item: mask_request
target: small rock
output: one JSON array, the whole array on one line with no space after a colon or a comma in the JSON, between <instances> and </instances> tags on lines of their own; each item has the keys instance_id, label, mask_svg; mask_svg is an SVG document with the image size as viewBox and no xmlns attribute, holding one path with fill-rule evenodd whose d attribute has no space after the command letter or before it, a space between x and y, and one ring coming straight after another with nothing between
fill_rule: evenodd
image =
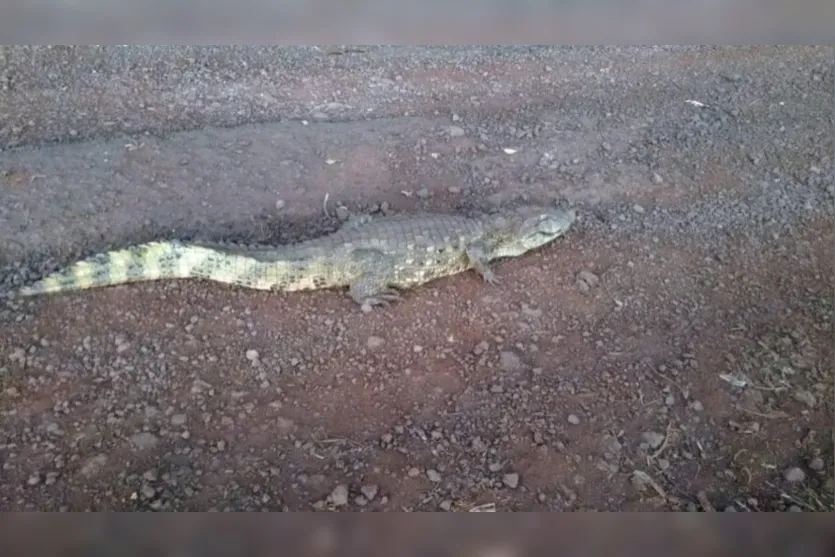
<instances>
[{"instance_id":1,"label":"small rock","mask_svg":"<svg viewBox=\"0 0 835 557\"><path fill-rule=\"evenodd\" d=\"M794 398L798 401L804 404L811 409L815 408L817 404L816 396L810 392L806 390L799 390L794 393Z\"/></svg>"},{"instance_id":2,"label":"small rock","mask_svg":"<svg viewBox=\"0 0 835 557\"><path fill-rule=\"evenodd\" d=\"M447 191L451 194L456 195L460 193L461 192L461 188L456 186L451 186L447 188Z\"/></svg>"},{"instance_id":3,"label":"small rock","mask_svg":"<svg viewBox=\"0 0 835 557\"><path fill-rule=\"evenodd\" d=\"M461 118L457 113L453 113L452 116L452 121L455 122L460 121L461 119Z\"/></svg>"},{"instance_id":4,"label":"small rock","mask_svg":"<svg viewBox=\"0 0 835 557\"><path fill-rule=\"evenodd\" d=\"M580 419L577 415L573 414L569 414L567 418L567 420L570 424L575 425L579 425L580 423Z\"/></svg>"},{"instance_id":5,"label":"small rock","mask_svg":"<svg viewBox=\"0 0 835 557\"><path fill-rule=\"evenodd\" d=\"M663 182L663 178L659 173L655 172L653 172L652 176L652 180L654 183L659 184Z\"/></svg>"},{"instance_id":6,"label":"small rock","mask_svg":"<svg viewBox=\"0 0 835 557\"><path fill-rule=\"evenodd\" d=\"M477 356L481 355L489 350L489 343L486 341L482 341L476 345L473 350L473 354Z\"/></svg>"},{"instance_id":7,"label":"small rock","mask_svg":"<svg viewBox=\"0 0 835 557\"><path fill-rule=\"evenodd\" d=\"M422 199L426 199L430 196L430 192L427 187L422 187L417 191L415 195L419 198Z\"/></svg>"},{"instance_id":8,"label":"small rock","mask_svg":"<svg viewBox=\"0 0 835 557\"><path fill-rule=\"evenodd\" d=\"M645 213L645 209L640 205L639 204L635 204L634 206L633 204L633 211L639 214L641 214Z\"/></svg>"},{"instance_id":9,"label":"small rock","mask_svg":"<svg viewBox=\"0 0 835 557\"><path fill-rule=\"evenodd\" d=\"M502 351L500 354L500 367L503 372L514 372L522 369L522 363L519 357L514 352L508 351Z\"/></svg>"},{"instance_id":10,"label":"small rock","mask_svg":"<svg viewBox=\"0 0 835 557\"><path fill-rule=\"evenodd\" d=\"M622 450L622 445L616 437L608 434L603 436L601 443L602 450L604 457L608 460L615 460L619 457Z\"/></svg>"},{"instance_id":11,"label":"small rock","mask_svg":"<svg viewBox=\"0 0 835 557\"><path fill-rule=\"evenodd\" d=\"M487 444L480 438L482 437L477 436L472 439L471 444L471 448L475 451L480 453L485 452L488 448Z\"/></svg>"},{"instance_id":12,"label":"small rock","mask_svg":"<svg viewBox=\"0 0 835 557\"><path fill-rule=\"evenodd\" d=\"M703 405L700 401L696 400L694 400L689 405L691 409L695 412L702 412L704 409Z\"/></svg>"},{"instance_id":13,"label":"small rock","mask_svg":"<svg viewBox=\"0 0 835 557\"><path fill-rule=\"evenodd\" d=\"M440 509L446 512L450 511L452 507L452 502L449 500L443 500L439 505Z\"/></svg>"},{"instance_id":14,"label":"small rock","mask_svg":"<svg viewBox=\"0 0 835 557\"><path fill-rule=\"evenodd\" d=\"M412 478L418 477L420 474L420 470L416 467L412 467L408 470L407 475Z\"/></svg>"},{"instance_id":15,"label":"small rock","mask_svg":"<svg viewBox=\"0 0 835 557\"><path fill-rule=\"evenodd\" d=\"M433 482L436 483L441 482L442 478L440 473L433 469L429 469L426 473L428 479Z\"/></svg>"},{"instance_id":16,"label":"small rock","mask_svg":"<svg viewBox=\"0 0 835 557\"><path fill-rule=\"evenodd\" d=\"M182 413L172 415L171 420L171 425L175 426L181 426L185 424L187 420L187 414Z\"/></svg>"},{"instance_id":17,"label":"small rock","mask_svg":"<svg viewBox=\"0 0 835 557\"><path fill-rule=\"evenodd\" d=\"M518 487L519 483L519 475L516 473L508 473L503 476L503 484L509 488L514 489Z\"/></svg>"},{"instance_id":18,"label":"small rock","mask_svg":"<svg viewBox=\"0 0 835 557\"><path fill-rule=\"evenodd\" d=\"M378 493L378 486L375 484L365 484L360 488L361 493L366 497L368 501L373 501Z\"/></svg>"},{"instance_id":19,"label":"small rock","mask_svg":"<svg viewBox=\"0 0 835 557\"><path fill-rule=\"evenodd\" d=\"M245 354L246 359L250 361L250 362L254 362L258 360L259 358L259 354L257 350L252 349L248 349Z\"/></svg>"},{"instance_id":20,"label":"small rock","mask_svg":"<svg viewBox=\"0 0 835 557\"><path fill-rule=\"evenodd\" d=\"M458 126L448 126L448 133L451 138L461 137L465 135L466 133L464 129Z\"/></svg>"},{"instance_id":21,"label":"small rock","mask_svg":"<svg viewBox=\"0 0 835 557\"><path fill-rule=\"evenodd\" d=\"M146 499L153 499L156 495L156 490L151 485L145 484L141 489L142 496Z\"/></svg>"},{"instance_id":22,"label":"small rock","mask_svg":"<svg viewBox=\"0 0 835 557\"><path fill-rule=\"evenodd\" d=\"M673 394L669 394L665 397L665 401L664 401L666 406L670 407L674 405L676 400L674 395Z\"/></svg>"},{"instance_id":23,"label":"small rock","mask_svg":"<svg viewBox=\"0 0 835 557\"><path fill-rule=\"evenodd\" d=\"M587 271L581 271L578 275L578 280L586 284L590 288L594 288L599 285L600 280L598 276L594 273L586 270Z\"/></svg>"},{"instance_id":24,"label":"small rock","mask_svg":"<svg viewBox=\"0 0 835 557\"><path fill-rule=\"evenodd\" d=\"M103 469L107 462L107 456L103 454L99 454L89 459L80 469L81 474L88 478L95 476Z\"/></svg>"},{"instance_id":25,"label":"small rock","mask_svg":"<svg viewBox=\"0 0 835 557\"><path fill-rule=\"evenodd\" d=\"M823 458L818 456L813 458L808 465L811 470L818 472L823 470L825 466Z\"/></svg>"},{"instance_id":26,"label":"small rock","mask_svg":"<svg viewBox=\"0 0 835 557\"><path fill-rule=\"evenodd\" d=\"M341 221L347 221L350 217L350 212L348 208L343 205L339 205L336 209L336 214L337 218Z\"/></svg>"},{"instance_id":27,"label":"small rock","mask_svg":"<svg viewBox=\"0 0 835 557\"><path fill-rule=\"evenodd\" d=\"M158 444L158 438L150 432L140 432L130 437L130 441L134 446L137 449L141 451L153 449Z\"/></svg>"},{"instance_id":28,"label":"small rock","mask_svg":"<svg viewBox=\"0 0 835 557\"><path fill-rule=\"evenodd\" d=\"M806 477L805 472L801 468L797 467L792 467L787 469L784 473L784 477L788 482L793 483L799 483L804 481Z\"/></svg>"},{"instance_id":29,"label":"small rock","mask_svg":"<svg viewBox=\"0 0 835 557\"><path fill-rule=\"evenodd\" d=\"M376 349L380 347L384 344L384 339L380 337L374 336L370 336L367 340L367 347L370 349Z\"/></svg>"},{"instance_id":30,"label":"small rock","mask_svg":"<svg viewBox=\"0 0 835 557\"><path fill-rule=\"evenodd\" d=\"M30 486L35 486L39 484L40 484L41 480L40 474L36 473L31 475L30 475L26 483Z\"/></svg>"},{"instance_id":31,"label":"small rock","mask_svg":"<svg viewBox=\"0 0 835 557\"><path fill-rule=\"evenodd\" d=\"M656 449L661 446L665 439L665 435L654 431L645 432L641 435L643 439L651 448Z\"/></svg>"},{"instance_id":32,"label":"small rock","mask_svg":"<svg viewBox=\"0 0 835 557\"><path fill-rule=\"evenodd\" d=\"M335 507L339 507L344 506L348 503L349 493L348 487L344 484L340 484L331 492L330 497L331 501Z\"/></svg>"}]
</instances>

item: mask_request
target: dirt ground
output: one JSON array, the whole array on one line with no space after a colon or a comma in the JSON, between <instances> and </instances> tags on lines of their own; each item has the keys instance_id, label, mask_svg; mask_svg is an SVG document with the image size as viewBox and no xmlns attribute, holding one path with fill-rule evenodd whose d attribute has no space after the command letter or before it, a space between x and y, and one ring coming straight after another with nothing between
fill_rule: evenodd
<instances>
[{"instance_id":1,"label":"dirt ground","mask_svg":"<svg viewBox=\"0 0 835 557\"><path fill-rule=\"evenodd\" d=\"M457 275L410 291L399 304L364 314L340 291L274 294L194 281L147 283L32 299L0 301L0 506L5 510L105 510L574 511L792 511L833 510L833 288L835 221L832 48L522 49L507 53L450 54L455 63L427 62L435 54L321 53L281 75L255 67L218 82L166 97L151 94L166 78L152 71L77 83L78 121L38 122L69 108L54 104L56 84L33 84L31 118L7 123L0 160L0 284L5 293L85 254L160 237L287 242L333 230L339 219L324 216L323 203L352 212L479 211L521 200L570 203L581 215L574 228L548 248L494 266L502 284L486 285L474 274ZM41 123L49 131L38 144L32 135ZM6 83L25 83L31 76L15 74Z\"/></svg>"}]
</instances>

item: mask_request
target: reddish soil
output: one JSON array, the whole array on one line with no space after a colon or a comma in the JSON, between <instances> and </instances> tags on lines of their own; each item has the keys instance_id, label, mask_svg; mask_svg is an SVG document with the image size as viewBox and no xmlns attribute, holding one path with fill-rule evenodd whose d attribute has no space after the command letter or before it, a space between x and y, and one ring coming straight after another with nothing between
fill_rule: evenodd
<instances>
[{"instance_id":1,"label":"reddish soil","mask_svg":"<svg viewBox=\"0 0 835 557\"><path fill-rule=\"evenodd\" d=\"M817 120L832 104L832 65L823 51L763 50L755 57L720 55L703 64L695 54L655 55L641 74L657 76L656 87L617 82L606 94L579 79L579 65L552 71L571 81L561 93L538 60L524 67L496 59L483 66L532 96L520 96L483 93L457 68L451 96L412 104L413 115L347 122L261 123L230 128L200 128L160 138L94 139L74 144L22 148L2 153L4 279L8 287L106 246L193 233L262 241L289 241L324 231L321 207L325 195L353 211L456 211L497 206L522 198L572 203L582 217L567 235L541 251L495 264L501 285L485 285L474 273L455 276L412 290L397 304L365 314L340 291L277 295L194 281L132 285L12 302L0 307L0 397L2 473L0 504L4 510L473 510L831 510L833 482L833 143ZM397 84L422 87L420 80L445 80L444 68L413 74L401 67ZM806 100L779 109L784 82L803 86ZM689 77L687 95L671 83L667 69ZM701 108L684 103L690 96L705 101Z\"/></svg>"}]
</instances>

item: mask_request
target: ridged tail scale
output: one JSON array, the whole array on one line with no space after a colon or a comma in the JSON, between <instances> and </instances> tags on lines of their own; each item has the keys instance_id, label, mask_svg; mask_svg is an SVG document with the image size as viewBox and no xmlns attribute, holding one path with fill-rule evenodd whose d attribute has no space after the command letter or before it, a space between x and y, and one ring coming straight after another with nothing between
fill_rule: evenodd
<instances>
[{"instance_id":1,"label":"ridged tail scale","mask_svg":"<svg viewBox=\"0 0 835 557\"><path fill-rule=\"evenodd\" d=\"M203 278L225 283L243 285L252 288L269 289L275 285L276 280L270 280L269 274L275 274L278 270L274 262L269 269L264 269L262 264L252 259L217 249L174 241L166 242L152 242L96 255L72 264L19 291L19 295L26 296L80 290L104 286L165 279Z\"/></svg>"}]
</instances>

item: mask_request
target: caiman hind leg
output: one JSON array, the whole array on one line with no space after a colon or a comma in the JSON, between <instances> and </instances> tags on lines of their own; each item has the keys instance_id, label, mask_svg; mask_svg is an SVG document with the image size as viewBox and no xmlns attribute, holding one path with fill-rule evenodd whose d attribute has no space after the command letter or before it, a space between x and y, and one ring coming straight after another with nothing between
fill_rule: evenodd
<instances>
[{"instance_id":1,"label":"caiman hind leg","mask_svg":"<svg viewBox=\"0 0 835 557\"><path fill-rule=\"evenodd\" d=\"M480 242L476 242L467 247L465 251L466 255L475 271L481 276L486 283L495 285L499 284L500 280L491 269L488 264L489 260L487 246Z\"/></svg>"},{"instance_id":2,"label":"caiman hind leg","mask_svg":"<svg viewBox=\"0 0 835 557\"><path fill-rule=\"evenodd\" d=\"M350 283L348 295L367 312L374 306L384 306L401 299L399 292L391 286L394 282L394 262L378 250L365 249L352 251L352 256L354 263L361 271L356 279Z\"/></svg>"}]
</instances>

